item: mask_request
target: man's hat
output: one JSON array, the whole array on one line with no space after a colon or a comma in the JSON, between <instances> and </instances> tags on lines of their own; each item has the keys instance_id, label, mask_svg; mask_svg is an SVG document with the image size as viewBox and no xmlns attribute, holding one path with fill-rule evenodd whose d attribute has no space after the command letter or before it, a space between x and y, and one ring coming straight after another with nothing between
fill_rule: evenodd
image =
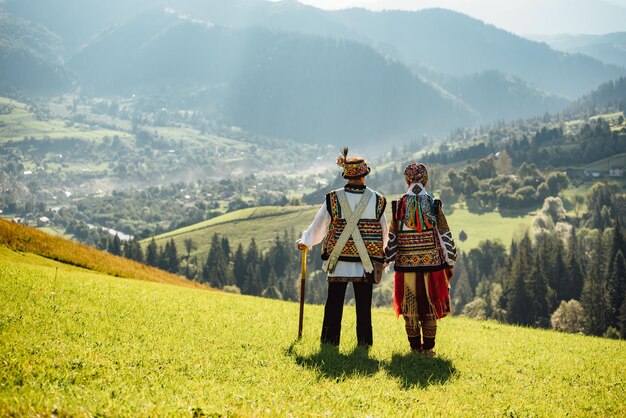
<instances>
[{"instance_id":1,"label":"man's hat","mask_svg":"<svg viewBox=\"0 0 626 418\"><path fill-rule=\"evenodd\" d=\"M428 171L425 165L421 163L411 163L404 169L404 174L407 184L420 183L424 186L426 186L428 181Z\"/></svg>"},{"instance_id":2,"label":"man's hat","mask_svg":"<svg viewBox=\"0 0 626 418\"><path fill-rule=\"evenodd\" d=\"M358 178L363 177L369 174L371 170L368 166L364 158L360 157L348 157L348 147L344 147L341 152L337 160L337 165L343 168L343 172L342 176L346 179L354 179Z\"/></svg>"}]
</instances>

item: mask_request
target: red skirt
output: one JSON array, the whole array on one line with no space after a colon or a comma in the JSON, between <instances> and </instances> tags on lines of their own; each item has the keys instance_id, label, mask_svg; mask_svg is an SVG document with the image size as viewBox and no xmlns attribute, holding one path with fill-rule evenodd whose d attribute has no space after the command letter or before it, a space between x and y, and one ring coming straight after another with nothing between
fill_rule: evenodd
<instances>
[{"instance_id":1,"label":"red skirt","mask_svg":"<svg viewBox=\"0 0 626 418\"><path fill-rule=\"evenodd\" d=\"M396 271L394 285L394 309L398 317L400 315L418 317L420 321L438 319L445 317L451 312L449 290L449 281L452 276L452 272L448 269L437 270L439 271L427 272L408 272Z\"/></svg>"}]
</instances>

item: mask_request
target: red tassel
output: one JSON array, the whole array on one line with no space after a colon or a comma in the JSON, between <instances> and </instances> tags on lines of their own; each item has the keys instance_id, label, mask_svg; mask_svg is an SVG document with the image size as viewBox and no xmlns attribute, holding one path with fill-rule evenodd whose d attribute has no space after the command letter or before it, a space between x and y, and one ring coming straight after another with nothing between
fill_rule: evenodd
<instances>
[{"instance_id":1,"label":"red tassel","mask_svg":"<svg viewBox=\"0 0 626 418\"><path fill-rule=\"evenodd\" d=\"M404 273L400 271L396 271L394 275L394 297L393 304L395 313L397 318L401 313L401 308L403 303L404 291Z\"/></svg>"},{"instance_id":2,"label":"red tassel","mask_svg":"<svg viewBox=\"0 0 626 418\"><path fill-rule=\"evenodd\" d=\"M421 233L423 229L422 226L422 222L421 217L422 219L421 205L418 200L416 202L415 219L416 230Z\"/></svg>"},{"instance_id":3,"label":"red tassel","mask_svg":"<svg viewBox=\"0 0 626 418\"><path fill-rule=\"evenodd\" d=\"M431 301L435 309L435 315L437 319L442 318L450 313L449 304L448 274L447 269L437 271L430 273L429 288L429 293L431 297Z\"/></svg>"}]
</instances>

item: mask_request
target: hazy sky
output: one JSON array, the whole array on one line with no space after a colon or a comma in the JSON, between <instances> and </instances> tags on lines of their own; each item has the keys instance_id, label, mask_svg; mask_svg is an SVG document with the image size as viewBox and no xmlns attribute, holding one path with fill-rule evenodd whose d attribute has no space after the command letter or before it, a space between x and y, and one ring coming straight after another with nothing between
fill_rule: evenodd
<instances>
[{"instance_id":1,"label":"hazy sky","mask_svg":"<svg viewBox=\"0 0 626 418\"><path fill-rule=\"evenodd\" d=\"M363 7L375 10L391 9L412 10L436 7L446 8L458 11L501 28L521 35L530 34L591 33L597 34L626 31L626 0L297 0L302 3L325 9L338 9L352 7Z\"/></svg>"}]
</instances>

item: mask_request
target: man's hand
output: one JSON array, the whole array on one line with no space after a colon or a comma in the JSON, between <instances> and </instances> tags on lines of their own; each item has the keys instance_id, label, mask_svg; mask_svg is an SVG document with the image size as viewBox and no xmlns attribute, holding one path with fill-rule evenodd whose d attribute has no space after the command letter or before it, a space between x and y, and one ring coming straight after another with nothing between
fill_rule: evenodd
<instances>
[{"instance_id":1,"label":"man's hand","mask_svg":"<svg viewBox=\"0 0 626 418\"><path fill-rule=\"evenodd\" d=\"M308 249L308 246L301 242L301 240L299 240L296 242L298 250L303 250Z\"/></svg>"}]
</instances>

